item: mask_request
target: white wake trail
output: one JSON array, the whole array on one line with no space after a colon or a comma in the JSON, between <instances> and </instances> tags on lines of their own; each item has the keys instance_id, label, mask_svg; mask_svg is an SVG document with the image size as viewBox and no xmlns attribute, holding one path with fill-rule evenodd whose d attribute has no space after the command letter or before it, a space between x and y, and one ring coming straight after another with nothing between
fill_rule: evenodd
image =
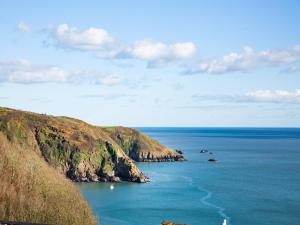
<instances>
[{"instance_id":1,"label":"white wake trail","mask_svg":"<svg viewBox=\"0 0 300 225\"><path fill-rule=\"evenodd\" d=\"M202 192L205 192L206 194L205 196L200 199L201 203L207 206L217 209L217 213L223 218L221 219L226 219L227 225L231 225L230 224L231 217L226 214L225 211L226 209L210 202L208 201L212 196L212 192L205 189L201 187L195 185L192 179L193 178L182 176L183 179L187 181L189 185L196 188Z\"/></svg>"}]
</instances>

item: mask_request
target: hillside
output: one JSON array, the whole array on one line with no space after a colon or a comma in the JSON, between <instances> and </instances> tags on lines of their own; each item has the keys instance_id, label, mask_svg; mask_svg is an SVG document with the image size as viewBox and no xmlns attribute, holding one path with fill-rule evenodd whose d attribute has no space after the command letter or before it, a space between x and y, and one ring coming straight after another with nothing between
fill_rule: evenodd
<instances>
[{"instance_id":1,"label":"hillside","mask_svg":"<svg viewBox=\"0 0 300 225\"><path fill-rule=\"evenodd\" d=\"M134 161L181 161L185 158L175 151L162 145L149 137L133 129L121 127L97 127L76 119L65 117L57 117L0 107L0 218L6 220L69 225L77 225L81 224L92 225L97 224L88 205L71 181L119 181L146 182L150 180L135 166Z\"/></svg>"},{"instance_id":2,"label":"hillside","mask_svg":"<svg viewBox=\"0 0 300 225\"><path fill-rule=\"evenodd\" d=\"M184 156L169 148L164 146L147 136L133 129L121 127L102 127L94 126L76 119L65 117L57 117L5 108L0 108L0 131L9 141L26 147L45 160L51 166L69 178L74 181L118 181L147 182L148 178L135 166L134 161L151 161L155 162L164 161L180 161L184 160Z\"/></svg>"},{"instance_id":3,"label":"hillside","mask_svg":"<svg viewBox=\"0 0 300 225\"><path fill-rule=\"evenodd\" d=\"M184 161L185 159L183 155L167 147L162 145L157 141L152 139L148 136L134 129L121 127L114 127L106 129L112 139L117 143L118 143L125 153L132 159L136 161L143 162L157 162L178 161Z\"/></svg>"},{"instance_id":4,"label":"hillside","mask_svg":"<svg viewBox=\"0 0 300 225\"><path fill-rule=\"evenodd\" d=\"M97 225L96 221L92 214L92 212L87 203L72 183L56 170L48 165L37 152L25 145L13 142L0 132L0 178L1 182L0 189L0 220L4 220L30 222L67 225Z\"/></svg>"}]
</instances>

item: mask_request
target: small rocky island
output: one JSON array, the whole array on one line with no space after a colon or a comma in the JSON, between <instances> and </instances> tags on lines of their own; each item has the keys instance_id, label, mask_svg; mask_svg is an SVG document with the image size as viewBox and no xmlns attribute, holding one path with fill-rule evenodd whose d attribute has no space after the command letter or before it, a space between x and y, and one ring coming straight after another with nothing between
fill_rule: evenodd
<instances>
[{"instance_id":1,"label":"small rocky island","mask_svg":"<svg viewBox=\"0 0 300 225\"><path fill-rule=\"evenodd\" d=\"M201 152L199 153L208 153L208 150L204 149L203 149L199 151Z\"/></svg>"},{"instance_id":2,"label":"small rocky island","mask_svg":"<svg viewBox=\"0 0 300 225\"><path fill-rule=\"evenodd\" d=\"M217 162L217 160L213 158L211 158L207 160L209 161L207 162Z\"/></svg>"}]
</instances>

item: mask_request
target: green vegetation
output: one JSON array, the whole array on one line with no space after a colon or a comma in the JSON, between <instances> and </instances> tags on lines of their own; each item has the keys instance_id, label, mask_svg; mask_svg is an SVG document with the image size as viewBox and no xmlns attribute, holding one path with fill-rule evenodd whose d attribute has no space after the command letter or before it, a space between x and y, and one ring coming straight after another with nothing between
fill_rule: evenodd
<instances>
[{"instance_id":1,"label":"green vegetation","mask_svg":"<svg viewBox=\"0 0 300 225\"><path fill-rule=\"evenodd\" d=\"M123 150L128 156L136 161L153 161L157 160L168 159L176 161L184 160L183 156L182 156L175 151L169 148L162 145L158 142L143 134L133 129L122 127L113 127L108 129L105 129L112 139L120 145Z\"/></svg>"},{"instance_id":2,"label":"green vegetation","mask_svg":"<svg viewBox=\"0 0 300 225\"><path fill-rule=\"evenodd\" d=\"M30 149L22 147L19 143L14 143L7 139L4 135L0 133L0 178L1 182L0 189L0 219L4 220L21 221L69 225L83 225L81 224L93 225L97 224L88 205L73 184L57 171L51 167L35 152Z\"/></svg>"},{"instance_id":3,"label":"green vegetation","mask_svg":"<svg viewBox=\"0 0 300 225\"><path fill-rule=\"evenodd\" d=\"M118 127L103 127L93 126L82 121L67 117L57 117L4 108L0 108L0 219L67 225L75 225L79 224L92 225L96 223L87 204L74 186L66 177L74 181L118 181L147 182L148 178L136 167L133 160L142 161L154 161L158 160L172 161L182 159L182 155L133 129Z\"/></svg>"},{"instance_id":4,"label":"green vegetation","mask_svg":"<svg viewBox=\"0 0 300 225\"><path fill-rule=\"evenodd\" d=\"M161 144L145 135L133 129L121 127L105 127L93 126L77 119L66 117L57 117L10 109L1 108L0 115L0 131L6 136L8 140L32 149L39 154L53 167L74 181L91 181L122 180L139 182L143 182L147 181L143 174L140 172L132 160L139 161L175 161L180 159L181 155L171 149L161 145Z\"/></svg>"},{"instance_id":5,"label":"green vegetation","mask_svg":"<svg viewBox=\"0 0 300 225\"><path fill-rule=\"evenodd\" d=\"M118 144L111 139L102 128L96 127L79 120L66 117L56 117L8 109L2 109L0 112L0 131L6 136L9 141L16 142L23 146L33 149L37 152L53 167L71 179L77 181L98 181L99 179L108 180L114 179L115 175L119 179L131 181L139 178L144 179L142 174L127 155L123 151ZM132 171L126 174L133 176L124 176L124 173L117 167L123 167L124 162L126 164L134 164L130 167Z\"/></svg>"}]
</instances>

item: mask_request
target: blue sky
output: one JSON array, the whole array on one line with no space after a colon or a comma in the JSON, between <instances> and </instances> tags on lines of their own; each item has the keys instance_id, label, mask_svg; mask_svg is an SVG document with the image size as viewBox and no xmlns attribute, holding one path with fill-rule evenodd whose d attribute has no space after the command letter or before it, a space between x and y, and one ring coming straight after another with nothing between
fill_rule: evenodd
<instances>
[{"instance_id":1,"label":"blue sky","mask_svg":"<svg viewBox=\"0 0 300 225\"><path fill-rule=\"evenodd\" d=\"M155 1L72 1L71 5L69 1L0 1L0 105L15 108L56 115L65 115L79 118L97 125L152 126L185 126L300 127L300 5L299 1L200 1Z\"/></svg>"}]
</instances>

